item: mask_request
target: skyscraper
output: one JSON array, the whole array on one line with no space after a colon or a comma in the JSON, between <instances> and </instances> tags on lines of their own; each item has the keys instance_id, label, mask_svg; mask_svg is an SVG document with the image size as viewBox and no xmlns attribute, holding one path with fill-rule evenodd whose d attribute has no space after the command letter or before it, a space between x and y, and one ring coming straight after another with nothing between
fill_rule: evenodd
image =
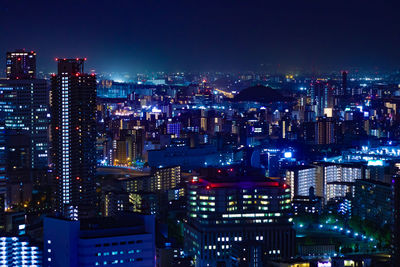
<instances>
[{"instance_id":1,"label":"skyscraper","mask_svg":"<svg viewBox=\"0 0 400 267\"><path fill-rule=\"evenodd\" d=\"M18 49L13 52L7 52L6 61L6 73L8 79L34 79L36 76L36 54L34 51L28 52L22 49Z\"/></svg>"},{"instance_id":2,"label":"skyscraper","mask_svg":"<svg viewBox=\"0 0 400 267\"><path fill-rule=\"evenodd\" d=\"M336 142L335 137L335 121L333 118L319 117L317 120L316 126L315 143L319 145L323 145L332 144Z\"/></svg>"},{"instance_id":3,"label":"skyscraper","mask_svg":"<svg viewBox=\"0 0 400 267\"><path fill-rule=\"evenodd\" d=\"M24 140L28 143L27 150L24 155L15 155L14 159L29 157L24 173L29 177L31 173L29 169L45 169L48 165L48 126L49 122L48 113L49 98L47 81L42 79L35 79L35 70L36 52L26 52L21 49L16 51L7 53L6 66L8 79L0 79L0 123L4 130L4 134L12 138L14 136L23 136ZM17 165L7 151L15 144L6 143L5 150L5 155L8 165L13 166ZM12 178L8 170L7 173L8 178Z\"/></svg>"},{"instance_id":4,"label":"skyscraper","mask_svg":"<svg viewBox=\"0 0 400 267\"><path fill-rule=\"evenodd\" d=\"M326 115L325 114L325 109L328 108L333 108L334 100L334 91L332 87L329 83L326 83L321 81L318 81L311 83L310 89L308 94L311 99L312 108L315 113L317 117Z\"/></svg>"},{"instance_id":5,"label":"skyscraper","mask_svg":"<svg viewBox=\"0 0 400 267\"><path fill-rule=\"evenodd\" d=\"M54 165L54 174L57 187L57 204L56 211L64 217L73 220L94 215L95 195L95 184L94 179L96 168L96 122L95 118L96 104L96 76L84 73L84 59L58 59L58 73L52 77L51 81L52 143L52 162Z\"/></svg>"}]
</instances>

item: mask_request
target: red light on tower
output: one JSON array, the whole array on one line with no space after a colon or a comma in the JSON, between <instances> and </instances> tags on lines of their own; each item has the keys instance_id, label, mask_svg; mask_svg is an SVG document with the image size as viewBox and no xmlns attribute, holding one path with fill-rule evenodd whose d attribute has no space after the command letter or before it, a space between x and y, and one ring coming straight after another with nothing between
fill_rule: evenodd
<instances>
[{"instance_id":1,"label":"red light on tower","mask_svg":"<svg viewBox=\"0 0 400 267\"><path fill-rule=\"evenodd\" d=\"M55 57L55 61L58 61L60 59L56 58Z\"/></svg>"},{"instance_id":2,"label":"red light on tower","mask_svg":"<svg viewBox=\"0 0 400 267\"><path fill-rule=\"evenodd\" d=\"M206 187L207 190L210 190L211 188L208 184Z\"/></svg>"},{"instance_id":3,"label":"red light on tower","mask_svg":"<svg viewBox=\"0 0 400 267\"><path fill-rule=\"evenodd\" d=\"M19 61L21 61L21 58L16 59Z\"/></svg>"},{"instance_id":4,"label":"red light on tower","mask_svg":"<svg viewBox=\"0 0 400 267\"><path fill-rule=\"evenodd\" d=\"M76 180L80 180L80 177L76 177Z\"/></svg>"},{"instance_id":5,"label":"red light on tower","mask_svg":"<svg viewBox=\"0 0 400 267\"><path fill-rule=\"evenodd\" d=\"M217 172L220 173L221 173L221 170L219 168Z\"/></svg>"}]
</instances>

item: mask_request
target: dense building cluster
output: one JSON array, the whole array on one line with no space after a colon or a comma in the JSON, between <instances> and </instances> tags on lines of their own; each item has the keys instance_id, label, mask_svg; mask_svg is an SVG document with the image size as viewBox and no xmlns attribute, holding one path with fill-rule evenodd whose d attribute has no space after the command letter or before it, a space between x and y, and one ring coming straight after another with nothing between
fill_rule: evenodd
<instances>
[{"instance_id":1,"label":"dense building cluster","mask_svg":"<svg viewBox=\"0 0 400 267\"><path fill-rule=\"evenodd\" d=\"M0 80L0 264L10 266L218 266L372 266L387 266L400 260L399 230L400 120L400 77L396 74L379 75L347 72L324 74L213 73L154 73L140 74L125 81L110 80L108 75L86 71L84 67L86 59L56 59L55 73L38 75L36 71L36 53L21 50L6 53L6 77Z\"/></svg>"}]
</instances>

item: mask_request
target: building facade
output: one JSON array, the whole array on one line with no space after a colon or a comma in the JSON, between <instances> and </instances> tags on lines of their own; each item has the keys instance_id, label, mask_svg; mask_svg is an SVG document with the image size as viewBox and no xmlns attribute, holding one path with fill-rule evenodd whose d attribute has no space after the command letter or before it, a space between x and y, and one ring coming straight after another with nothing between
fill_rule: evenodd
<instances>
[{"instance_id":1,"label":"building facade","mask_svg":"<svg viewBox=\"0 0 400 267\"><path fill-rule=\"evenodd\" d=\"M75 221L58 218L54 218L48 217L44 219L44 259L43 266L49 267L86 266L102 266L106 265L119 266L136 266L151 267L155 266L155 224L153 215L143 216L129 213L121 217L113 217L90 219L86 219L79 221Z\"/></svg>"},{"instance_id":2,"label":"building facade","mask_svg":"<svg viewBox=\"0 0 400 267\"><path fill-rule=\"evenodd\" d=\"M266 178L254 179L250 177L242 177L242 182L231 177L226 180L214 180L210 178L195 178L189 183L187 205L187 222L184 229L185 243L185 250L195 258L196 266L231 266L232 246L237 251L241 251L246 241L257 241L262 243L263 252L273 258L286 258L294 255L294 242L295 234L292 228L292 223L289 186L266 180Z\"/></svg>"},{"instance_id":3,"label":"building facade","mask_svg":"<svg viewBox=\"0 0 400 267\"><path fill-rule=\"evenodd\" d=\"M93 215L94 210L95 186L94 178L96 169L96 122L95 118L96 106L96 76L84 73L84 59L60 59L58 62L58 74L54 75L51 80L52 144L52 162L54 170L55 182L57 186L57 203L56 210L66 218L74 219L75 221L79 217L87 217Z\"/></svg>"}]
</instances>

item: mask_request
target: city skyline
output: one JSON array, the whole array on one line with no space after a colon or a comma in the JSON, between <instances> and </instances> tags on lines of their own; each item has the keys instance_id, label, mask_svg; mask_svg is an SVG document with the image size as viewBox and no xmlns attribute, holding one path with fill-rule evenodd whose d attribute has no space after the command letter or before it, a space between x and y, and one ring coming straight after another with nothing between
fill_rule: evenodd
<instances>
[{"instance_id":1,"label":"city skyline","mask_svg":"<svg viewBox=\"0 0 400 267\"><path fill-rule=\"evenodd\" d=\"M206 1L196 5L189 2L155 2L149 1L137 3L122 1L117 5L107 2L90 1L82 2L67 2L59 1L50 6L44 2L34 3L30 1L5 1L0 9L1 35L11 37L0 45L0 50L12 50L17 47L35 51L42 56L38 61L39 70L52 73L55 69L52 61L56 57L74 58L79 57L89 57L91 62L87 69L99 72L124 72L165 71L169 72L184 71L255 71L286 72L290 71L317 72L325 72L350 68L375 71L395 70L399 68L400 55L397 48L400 42L399 23L395 18L396 3L385 2L377 4L368 3L361 1L339 1L328 3L317 1L299 1L295 3L271 3L264 1L253 1L249 3L239 3L223 1L215 2ZM15 12L25 19L13 20Z\"/></svg>"},{"instance_id":2,"label":"city skyline","mask_svg":"<svg viewBox=\"0 0 400 267\"><path fill-rule=\"evenodd\" d=\"M400 50L400 22L397 11L400 4L384 1L374 3L362 1L258 1L156 1L50 1L0 0L0 70L0 266L70 267L102 266L175 267L336 267L398 267L400 263Z\"/></svg>"}]
</instances>

